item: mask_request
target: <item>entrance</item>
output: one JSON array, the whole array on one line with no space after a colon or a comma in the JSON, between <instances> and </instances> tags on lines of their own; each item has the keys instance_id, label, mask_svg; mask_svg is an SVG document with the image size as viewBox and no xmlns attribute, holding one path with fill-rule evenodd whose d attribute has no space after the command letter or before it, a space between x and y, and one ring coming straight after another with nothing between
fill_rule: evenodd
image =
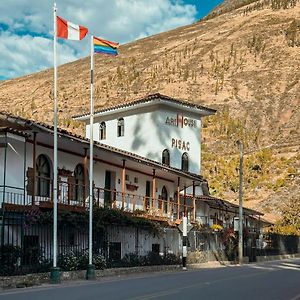
<instances>
[{"instance_id":1,"label":"entrance","mask_svg":"<svg viewBox=\"0 0 300 300\"><path fill-rule=\"evenodd\" d=\"M151 183L150 181L146 181L146 187L145 202L145 208L147 211L150 207L150 203L151 191Z\"/></svg>"},{"instance_id":2,"label":"entrance","mask_svg":"<svg viewBox=\"0 0 300 300\"><path fill-rule=\"evenodd\" d=\"M115 188L115 179L116 175L115 172L110 171L106 170L105 175L104 200L104 206L107 207L111 207L112 201L116 200L115 199L115 192L114 194Z\"/></svg>"}]
</instances>

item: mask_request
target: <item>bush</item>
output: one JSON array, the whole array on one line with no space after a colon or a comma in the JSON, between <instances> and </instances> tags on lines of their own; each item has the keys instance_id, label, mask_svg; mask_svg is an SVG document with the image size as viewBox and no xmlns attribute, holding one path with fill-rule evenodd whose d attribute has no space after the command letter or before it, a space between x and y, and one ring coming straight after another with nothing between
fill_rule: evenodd
<instances>
[{"instance_id":1,"label":"bush","mask_svg":"<svg viewBox=\"0 0 300 300\"><path fill-rule=\"evenodd\" d=\"M0 247L0 275L10 275L15 274L16 270L17 270L20 263L21 257L21 248L18 246L9 245L5 245Z\"/></svg>"},{"instance_id":2,"label":"bush","mask_svg":"<svg viewBox=\"0 0 300 300\"><path fill-rule=\"evenodd\" d=\"M102 270L106 268L107 267L106 262L106 260L104 256L100 254L94 254L93 257L93 264L94 264L96 269L98 270Z\"/></svg>"},{"instance_id":3,"label":"bush","mask_svg":"<svg viewBox=\"0 0 300 300\"><path fill-rule=\"evenodd\" d=\"M78 270L80 265L80 257L75 252L71 251L70 252L58 255L58 264L60 268L64 271L69 271Z\"/></svg>"},{"instance_id":4,"label":"bush","mask_svg":"<svg viewBox=\"0 0 300 300\"><path fill-rule=\"evenodd\" d=\"M63 254L59 255L58 260L58 264L63 271L83 270L87 268L89 261L89 256L88 251L78 252L70 251L70 252ZM102 269L106 268L106 261L104 257L102 255L98 254L93 254L93 264L95 265L95 269Z\"/></svg>"},{"instance_id":5,"label":"bush","mask_svg":"<svg viewBox=\"0 0 300 300\"><path fill-rule=\"evenodd\" d=\"M169 253L165 255L163 259L164 259L164 265L176 265L181 264L181 261L179 257L174 254Z\"/></svg>"},{"instance_id":6,"label":"bush","mask_svg":"<svg viewBox=\"0 0 300 300\"><path fill-rule=\"evenodd\" d=\"M143 256L138 255L135 253L130 253L125 255L121 260L117 261L110 261L109 266L114 268L119 267L134 267L143 266L164 265L173 265L180 264L180 258L178 257L174 254L167 254L163 256L162 256L155 252L154 252L149 251L147 255Z\"/></svg>"}]
</instances>

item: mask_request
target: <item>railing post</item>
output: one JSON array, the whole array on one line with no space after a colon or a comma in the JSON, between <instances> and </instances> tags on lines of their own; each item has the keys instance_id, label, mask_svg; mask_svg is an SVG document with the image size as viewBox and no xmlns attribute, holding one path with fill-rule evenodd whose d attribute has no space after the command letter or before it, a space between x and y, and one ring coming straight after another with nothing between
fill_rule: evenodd
<instances>
[{"instance_id":1,"label":"railing post","mask_svg":"<svg viewBox=\"0 0 300 300\"><path fill-rule=\"evenodd\" d=\"M85 148L84 147L85 152L84 157L84 187L83 198L84 196L83 207L87 206L86 205L86 195L87 179L86 181L87 177L87 159L88 161L87 150L89 149Z\"/></svg>"},{"instance_id":2,"label":"railing post","mask_svg":"<svg viewBox=\"0 0 300 300\"><path fill-rule=\"evenodd\" d=\"M187 213L186 198L186 186L184 186L184 217L187 217Z\"/></svg>"},{"instance_id":3,"label":"railing post","mask_svg":"<svg viewBox=\"0 0 300 300\"><path fill-rule=\"evenodd\" d=\"M33 188L32 195L32 205L35 205L35 200L36 182L36 155L37 137L37 133L35 132L33 132L33 181L32 190ZM52 196L52 193L51 194Z\"/></svg>"},{"instance_id":4,"label":"railing post","mask_svg":"<svg viewBox=\"0 0 300 300\"><path fill-rule=\"evenodd\" d=\"M193 180L193 214L192 216L194 222L196 219L196 208L195 193L195 183Z\"/></svg>"},{"instance_id":5,"label":"railing post","mask_svg":"<svg viewBox=\"0 0 300 300\"><path fill-rule=\"evenodd\" d=\"M133 195L133 213L135 211L136 201L136 195Z\"/></svg>"},{"instance_id":6,"label":"railing post","mask_svg":"<svg viewBox=\"0 0 300 300\"><path fill-rule=\"evenodd\" d=\"M64 196L65 192L66 191L63 191L63 189L62 182L59 182L60 186L61 184L61 189L63 192L62 193ZM68 198L68 205L72 204L70 202L71 198L70 200L71 197L69 197L69 194L67 198ZM73 187L71 184L71 189L73 189ZM70 185L67 187L70 188ZM60 190L59 187L58 190ZM75 187L76 189L76 186Z\"/></svg>"},{"instance_id":7,"label":"railing post","mask_svg":"<svg viewBox=\"0 0 300 300\"><path fill-rule=\"evenodd\" d=\"M125 205L125 175L126 171L125 164L126 160L124 158L123 160L122 175L122 209L124 209Z\"/></svg>"},{"instance_id":8,"label":"railing post","mask_svg":"<svg viewBox=\"0 0 300 300\"><path fill-rule=\"evenodd\" d=\"M178 177L177 188L177 219L180 219L180 177Z\"/></svg>"},{"instance_id":9,"label":"railing post","mask_svg":"<svg viewBox=\"0 0 300 300\"><path fill-rule=\"evenodd\" d=\"M153 169L153 173L152 186L152 195L151 206L150 204L151 208L152 210L154 206L154 204L156 193L156 173L155 169Z\"/></svg>"}]
</instances>

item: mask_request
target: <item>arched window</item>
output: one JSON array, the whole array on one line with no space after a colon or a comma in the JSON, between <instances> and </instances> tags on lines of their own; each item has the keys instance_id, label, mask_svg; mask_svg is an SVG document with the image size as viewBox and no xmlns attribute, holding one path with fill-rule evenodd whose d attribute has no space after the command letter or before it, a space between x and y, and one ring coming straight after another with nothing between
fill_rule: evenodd
<instances>
[{"instance_id":1,"label":"arched window","mask_svg":"<svg viewBox=\"0 0 300 300\"><path fill-rule=\"evenodd\" d=\"M167 213L168 204L167 200L168 202L168 192L166 187L164 185L161 192L161 200L162 200L161 202L160 209L163 208L163 212L166 213Z\"/></svg>"},{"instance_id":2,"label":"arched window","mask_svg":"<svg viewBox=\"0 0 300 300\"><path fill-rule=\"evenodd\" d=\"M79 201L83 201L84 197L84 168L82 164L78 164L75 169L74 171L75 187L75 200Z\"/></svg>"},{"instance_id":3,"label":"arched window","mask_svg":"<svg viewBox=\"0 0 300 300\"><path fill-rule=\"evenodd\" d=\"M182 157L182 161L181 166L182 171L188 172L189 166L189 162L188 153L184 152L186 153L183 153Z\"/></svg>"},{"instance_id":4,"label":"arched window","mask_svg":"<svg viewBox=\"0 0 300 300\"><path fill-rule=\"evenodd\" d=\"M123 136L124 136L124 120L123 118L119 118L118 120L117 127L117 135L118 137Z\"/></svg>"},{"instance_id":5,"label":"arched window","mask_svg":"<svg viewBox=\"0 0 300 300\"><path fill-rule=\"evenodd\" d=\"M165 186L163 186L161 194L161 199L163 200L167 200L168 198L168 194L167 190Z\"/></svg>"},{"instance_id":6,"label":"arched window","mask_svg":"<svg viewBox=\"0 0 300 300\"><path fill-rule=\"evenodd\" d=\"M49 160L45 155L41 154L42 155L39 155L36 162L37 182L36 194L37 196L46 197L50 197L50 187L51 173L51 169Z\"/></svg>"},{"instance_id":7,"label":"arched window","mask_svg":"<svg viewBox=\"0 0 300 300\"><path fill-rule=\"evenodd\" d=\"M164 149L166 150L163 150L162 155L162 164L169 166L170 166L170 153L168 149Z\"/></svg>"},{"instance_id":8,"label":"arched window","mask_svg":"<svg viewBox=\"0 0 300 300\"><path fill-rule=\"evenodd\" d=\"M100 140L102 140L106 139L106 124L105 122L101 122L100 124L99 131L99 136Z\"/></svg>"}]
</instances>

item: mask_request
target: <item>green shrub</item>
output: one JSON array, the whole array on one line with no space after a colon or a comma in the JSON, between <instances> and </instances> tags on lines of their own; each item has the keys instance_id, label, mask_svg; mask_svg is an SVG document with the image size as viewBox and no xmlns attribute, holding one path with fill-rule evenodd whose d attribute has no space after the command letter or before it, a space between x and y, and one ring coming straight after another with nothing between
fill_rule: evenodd
<instances>
[{"instance_id":1,"label":"green shrub","mask_svg":"<svg viewBox=\"0 0 300 300\"><path fill-rule=\"evenodd\" d=\"M78 256L74 251L70 251L70 252L64 254L60 254L58 257L58 264L60 268L64 271L69 271L78 270L79 266L79 262L80 260Z\"/></svg>"},{"instance_id":2,"label":"green shrub","mask_svg":"<svg viewBox=\"0 0 300 300\"><path fill-rule=\"evenodd\" d=\"M71 251L70 252L62 254L59 255L58 260L58 264L60 268L64 271L83 270L87 268L89 261L89 256L88 251L77 252ZM102 269L106 268L106 261L104 257L102 255L98 254L93 254L93 255L92 259L96 269Z\"/></svg>"},{"instance_id":3,"label":"green shrub","mask_svg":"<svg viewBox=\"0 0 300 300\"><path fill-rule=\"evenodd\" d=\"M18 246L9 245L5 245L0 247L0 275L10 275L15 273L20 263L21 257L21 248Z\"/></svg>"}]
</instances>

